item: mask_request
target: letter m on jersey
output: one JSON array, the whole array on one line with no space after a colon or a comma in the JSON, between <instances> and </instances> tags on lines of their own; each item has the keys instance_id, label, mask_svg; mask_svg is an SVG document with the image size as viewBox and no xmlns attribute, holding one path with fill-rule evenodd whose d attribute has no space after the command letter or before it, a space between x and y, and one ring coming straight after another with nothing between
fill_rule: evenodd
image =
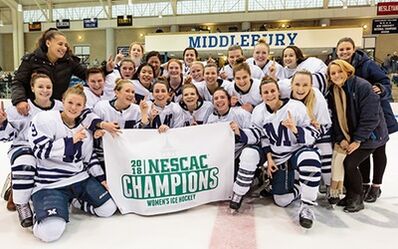
<instances>
[{"instance_id":1,"label":"letter m on jersey","mask_svg":"<svg viewBox=\"0 0 398 249\"><path fill-rule=\"evenodd\" d=\"M263 127L269 139L271 145L281 146L291 146L291 142L289 138L289 136L288 129L280 123L278 126L278 128L276 132L272 123L268 123L263 126Z\"/></svg>"}]
</instances>

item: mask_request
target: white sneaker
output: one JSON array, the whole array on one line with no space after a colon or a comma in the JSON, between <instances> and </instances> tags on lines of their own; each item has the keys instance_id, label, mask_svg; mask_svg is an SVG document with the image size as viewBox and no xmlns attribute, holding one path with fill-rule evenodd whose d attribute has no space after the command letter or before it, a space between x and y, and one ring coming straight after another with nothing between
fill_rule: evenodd
<instances>
[{"instance_id":1,"label":"white sneaker","mask_svg":"<svg viewBox=\"0 0 398 249\"><path fill-rule=\"evenodd\" d=\"M315 219L315 216L311 206L303 203L301 206L299 213L299 219L300 225L304 228L309 229L311 228L313 224L313 220Z\"/></svg>"}]
</instances>

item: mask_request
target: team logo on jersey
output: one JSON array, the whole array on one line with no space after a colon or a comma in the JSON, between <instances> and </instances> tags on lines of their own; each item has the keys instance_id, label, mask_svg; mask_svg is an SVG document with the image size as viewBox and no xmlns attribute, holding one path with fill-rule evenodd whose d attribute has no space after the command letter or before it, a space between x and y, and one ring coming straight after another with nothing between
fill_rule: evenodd
<instances>
[{"instance_id":1,"label":"team logo on jersey","mask_svg":"<svg viewBox=\"0 0 398 249\"><path fill-rule=\"evenodd\" d=\"M208 155L203 154L197 155L178 157L170 157L141 160L131 160L131 175L122 175L122 181L123 193L126 198L139 199L148 199L159 198L159 199L148 201L148 205L162 205L178 203L195 200L195 193L215 189L218 185L218 180L219 169L208 165L207 159Z\"/></svg>"},{"instance_id":2,"label":"team logo on jersey","mask_svg":"<svg viewBox=\"0 0 398 249\"><path fill-rule=\"evenodd\" d=\"M48 216L58 215L57 214L57 209L55 208L51 209L48 209L47 212L48 212Z\"/></svg>"}]
</instances>

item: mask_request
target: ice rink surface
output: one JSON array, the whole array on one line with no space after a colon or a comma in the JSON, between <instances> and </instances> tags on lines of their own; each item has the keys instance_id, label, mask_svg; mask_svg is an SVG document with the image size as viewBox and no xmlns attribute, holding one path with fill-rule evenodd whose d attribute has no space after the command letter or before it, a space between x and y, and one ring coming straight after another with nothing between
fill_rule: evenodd
<instances>
[{"instance_id":1,"label":"ice rink surface","mask_svg":"<svg viewBox=\"0 0 398 249\"><path fill-rule=\"evenodd\" d=\"M319 205L315 208L316 220L312 229L307 231L298 226L298 204L283 208L275 206L270 199L246 199L239 213L231 215L227 202L208 204L177 213L146 217L132 214L124 215L117 214L110 218L101 219L78 212L72 213L64 235L56 242L47 244L40 241L33 236L31 229L23 229L18 223L17 213L7 211L5 201L0 199L0 234L1 248L19 249L26 248L97 248L103 248L158 249L162 248L179 249L203 249L207 248L218 249L224 248L247 249L323 248L344 249L349 248L372 249L380 248L387 249L398 249L398 156L394 156L398 149L398 134L393 134L387 144L388 162L382 187L382 194L375 204L365 203L365 210L358 213L350 214L344 213L340 207L330 208L321 194L318 200ZM2 185L10 169L6 153L9 144L0 144L1 165L0 170L0 184Z\"/></svg>"}]
</instances>

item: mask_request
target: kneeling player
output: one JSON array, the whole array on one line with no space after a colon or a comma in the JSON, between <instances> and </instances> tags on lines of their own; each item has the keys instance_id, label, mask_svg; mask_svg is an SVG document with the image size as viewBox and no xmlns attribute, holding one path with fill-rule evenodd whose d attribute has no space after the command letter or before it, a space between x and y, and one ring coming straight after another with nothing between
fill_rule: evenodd
<instances>
[{"instance_id":1,"label":"kneeling player","mask_svg":"<svg viewBox=\"0 0 398 249\"><path fill-rule=\"evenodd\" d=\"M241 142L249 144L256 144L261 142L261 149L259 153L249 147L245 148L242 153L237 178L234 185L234 195L232 202L237 201L241 202L241 198L248 190L256 169L258 165L261 165L261 158L266 155L268 163L268 172L273 179L273 190L275 203L280 206L288 206L300 193L302 204L299 215L301 225L307 228L311 227L314 216L311 206L316 204L317 189L320 179L320 161L319 154L312 147L319 133L311 124L304 104L298 101L289 99L280 99L280 94L277 82L271 78L265 77L262 81L260 87L263 102L254 108L252 115L253 128L240 130L235 132L240 138ZM279 190L275 192L279 185L275 182L290 183L280 178L295 171L282 171L283 168L289 169L289 167L297 171L301 192L293 192L293 176L286 178L291 179L290 186L286 186L284 192ZM242 188L242 179L245 180L245 188ZM231 204L231 208L240 206Z\"/></svg>"},{"instance_id":2,"label":"kneeling player","mask_svg":"<svg viewBox=\"0 0 398 249\"><path fill-rule=\"evenodd\" d=\"M67 90L63 98L63 111L51 111L38 113L32 120L29 133L29 142L37 161L37 172L32 197L36 218L33 229L34 235L43 241L50 242L59 239L65 229L66 224L69 220L69 203L73 200L81 205L83 209L101 217L109 217L117 210L116 206L106 188L105 177L93 150L93 138L91 133L83 126L79 117L85 107L86 99L81 84Z\"/></svg>"}]
</instances>

